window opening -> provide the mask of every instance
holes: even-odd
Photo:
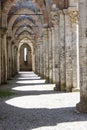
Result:
[[[27,48],[25,46],[24,51],[24,62],[27,62]]]

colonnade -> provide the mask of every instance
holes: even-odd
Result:
[[[11,36],[8,36],[7,31],[8,30],[4,27],[3,26],[0,30],[0,35],[1,33],[0,38],[0,84],[3,84],[8,82],[6,81],[12,78],[10,77],[13,77],[16,73],[17,75],[17,48],[18,47],[14,46],[14,42],[12,40]]]
[[[78,91],[80,86],[80,103],[77,104],[77,109],[81,112],[87,112],[87,6],[87,2],[82,0],[80,0],[79,3],[79,32],[78,29],[78,9],[72,6],[67,9],[60,10],[58,9],[57,8],[51,11],[51,16],[49,20],[49,21],[53,22],[48,27],[44,27],[42,35],[37,39],[35,46],[35,72],[43,78],[44,78],[50,83],[55,83],[56,85],[55,89],[54,90],[70,92],[71,91]],[[17,67],[17,56],[18,48],[15,43],[12,36],[10,36],[7,27],[7,18],[3,17],[2,13],[0,11],[0,84],[8,83],[7,82],[7,80],[14,76],[17,72],[18,68]],[[0,3],[0,10],[1,8],[1,1]]]
[[[53,24],[53,26],[47,28],[43,28],[43,33],[41,37],[39,38],[38,39],[36,45],[36,51],[35,49],[36,55],[36,73],[38,74],[47,80],[47,82],[54,83],[56,84],[56,88],[53,89],[57,90],[70,92],[71,91],[76,91],[80,88],[78,88],[78,84],[77,73],[78,75],[77,66],[77,54],[78,36],[77,32],[78,22],[78,10],[72,8],[68,8],[68,9],[61,10],[63,11],[57,9],[52,11],[51,12],[51,20]]]

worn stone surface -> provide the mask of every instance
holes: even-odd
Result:
[[[87,53],[87,31],[86,27],[87,25],[87,21],[86,16],[87,18],[87,11],[86,13],[87,8],[86,3],[87,5],[87,2],[85,1],[80,0],[79,3],[79,12],[80,10],[79,19],[79,46],[80,56],[79,54],[80,58],[79,57],[80,61],[80,87],[81,97],[80,101],[81,100],[79,104],[77,104],[77,109],[82,112],[87,112],[87,64],[86,66],[87,62],[87,55],[86,57]]]
[[[51,0],[43,1],[35,0],[30,1],[3,0],[5,1],[0,1],[0,84],[3,84],[7,82],[7,79],[9,79],[17,73],[20,69],[19,64],[20,64],[19,53],[19,47],[27,42],[30,45],[32,53],[32,67],[35,72],[36,73],[40,76],[44,78],[50,83],[55,83],[56,85],[55,91],[56,90],[69,92],[72,91],[78,91],[80,86],[81,96],[81,100],[79,104],[77,105],[77,109],[80,111],[86,112],[87,110],[87,95],[87,90],[86,92],[87,86],[86,80],[87,74],[87,64],[86,66],[87,60],[87,56],[86,58],[87,50],[87,27],[86,29],[87,23],[87,12],[86,14],[87,7],[86,6],[87,4],[86,0],[85,1],[79,0],[81,1],[69,0]],[[78,19],[79,21],[79,33],[77,33],[78,29],[77,31]],[[12,37],[9,40],[8,37]],[[79,10],[78,7],[78,2],[79,4]],[[78,34],[79,36],[79,41],[78,38]],[[79,65],[80,67],[80,72],[79,69]],[[78,77],[80,74],[80,78]],[[2,9],[1,7],[2,4]],[[79,63],[80,60],[80,65]]]
[[[81,114],[77,111],[76,110],[75,106],[77,102],[79,102],[80,99],[78,98],[80,97],[79,92],[75,93],[57,93],[53,91],[54,85],[52,84],[48,84],[44,83],[44,80],[40,79],[37,75],[32,72],[27,72],[23,73],[18,73],[20,74],[14,78],[16,79],[11,80],[8,85],[3,86],[4,88],[8,88],[13,89],[11,90],[17,94],[10,97],[5,98],[1,99],[0,97],[0,130],[29,130],[59,130],[57,129],[64,130],[69,130],[67,129],[75,130],[79,129],[83,130],[87,130],[87,114]],[[38,81],[39,85],[37,85],[36,81]],[[42,83],[43,81],[43,84],[39,84]],[[70,101],[69,99],[70,96]]]

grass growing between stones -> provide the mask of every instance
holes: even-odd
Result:
[[[0,97],[2,98],[11,96],[15,94],[15,93],[12,92],[8,89],[0,89]]]

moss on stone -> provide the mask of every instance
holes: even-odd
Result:
[[[12,92],[8,89],[0,89],[0,96],[1,98],[11,96],[15,94],[15,93]]]

